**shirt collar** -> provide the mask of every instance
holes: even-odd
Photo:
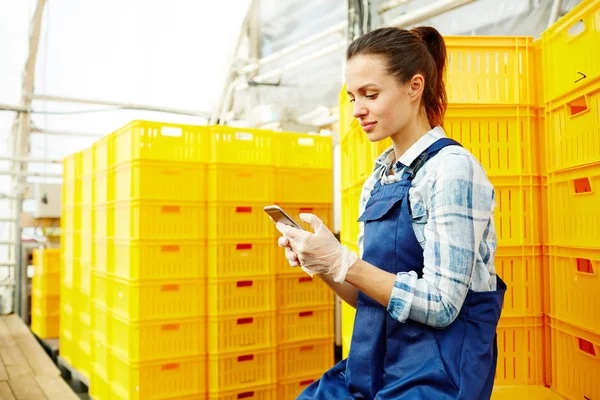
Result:
[[[419,155],[439,139],[446,137],[446,135],[442,127],[437,126],[429,131],[410,147],[398,160],[402,164],[409,167]],[[376,160],[376,165],[385,167],[386,169],[390,167],[395,158],[393,146],[391,146],[383,152]]]

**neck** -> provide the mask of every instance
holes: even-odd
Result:
[[[425,120],[419,119],[408,125],[400,131],[391,136],[396,161],[413,145],[428,132],[432,129],[432,128],[426,119]]]

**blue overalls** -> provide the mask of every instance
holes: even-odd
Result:
[[[439,330],[411,320],[401,323],[394,319],[383,306],[359,291],[353,335],[349,355],[301,393],[298,399],[345,399],[442,400],[449,399],[482,400],[491,398],[497,359],[496,328],[500,316],[506,285],[498,277],[496,292],[469,292],[457,319],[447,329]],[[399,182],[383,185],[378,181],[359,221],[365,222],[364,260],[390,273],[414,271],[422,278],[423,250],[414,234],[409,207],[408,194],[412,179],[421,166],[446,146],[460,144],[450,139],[444,138],[438,140],[422,153],[406,171]]]

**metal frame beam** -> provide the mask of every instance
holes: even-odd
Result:
[[[387,26],[393,26],[403,28],[428,19],[476,1],[477,0],[442,0],[432,4],[429,4],[411,12],[402,15],[384,24]]]

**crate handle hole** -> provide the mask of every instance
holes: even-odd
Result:
[[[578,337],[578,341],[579,349],[583,352],[595,358],[597,356],[594,344],[584,339]]]
[[[162,331],[172,331],[179,330],[180,328],[180,324],[165,324],[167,325],[162,325],[161,328]]]
[[[236,284],[237,287],[252,287],[253,285],[253,281],[249,280],[245,281],[238,281]]]
[[[585,31],[585,25],[583,21],[584,20],[580,20],[577,22],[572,26],[568,29],[568,34],[571,36],[576,36],[580,34]]]
[[[248,355],[246,355],[240,356],[238,358],[238,362],[242,362],[251,361],[254,359],[254,355],[252,354]]]
[[[594,274],[594,271],[593,266],[591,260],[577,258],[577,271],[583,273],[590,274]]]
[[[298,145],[303,146],[310,147],[314,147],[314,139],[312,138],[299,138],[298,141]]]
[[[176,245],[164,245],[166,246],[161,246],[161,252],[179,252],[180,250],[180,246]]]
[[[249,318],[241,318],[237,320],[237,323],[238,325],[251,324],[253,323],[253,318],[251,317],[247,317]]]
[[[314,346],[312,345],[308,345],[300,347],[299,351],[302,352],[308,351],[312,351],[314,350]]]
[[[301,312],[299,313],[299,317],[309,317],[313,315],[313,311],[304,311],[306,312]]]
[[[238,394],[237,398],[240,399],[250,398],[254,397],[255,392],[246,392]]]
[[[163,371],[168,370],[173,370],[181,368],[179,363],[172,363],[170,364],[166,364],[161,366],[161,370]]]
[[[298,279],[298,282],[301,283],[307,283],[312,282],[312,278],[310,276],[308,277],[302,277]]]
[[[302,387],[307,386],[311,384],[315,381],[314,379],[310,379],[308,380],[304,380],[300,382],[300,386]]]
[[[180,211],[180,207],[178,206],[162,206],[161,208],[161,212],[164,213],[179,213]]]
[[[592,192],[591,185],[589,180],[586,176],[586,178],[582,178],[574,180],[574,189],[576,194],[584,193],[588,193]]]
[[[177,291],[180,289],[180,285],[178,284],[170,284],[166,285],[162,285],[160,289],[162,292]]]
[[[183,133],[181,128],[169,127],[162,127],[160,131],[161,136],[174,137],[181,137]]]
[[[235,132],[235,139],[238,140],[245,141],[249,141],[253,140],[254,136],[252,133],[246,132]]]
[[[236,207],[236,213],[251,213],[252,211],[252,207]]]
[[[236,246],[236,250],[251,250],[252,248],[252,244],[237,244]]]
[[[587,100],[585,96],[582,96],[572,101],[567,104],[569,115],[569,116],[573,117],[581,114],[587,111],[588,111],[589,108],[587,104]]]

